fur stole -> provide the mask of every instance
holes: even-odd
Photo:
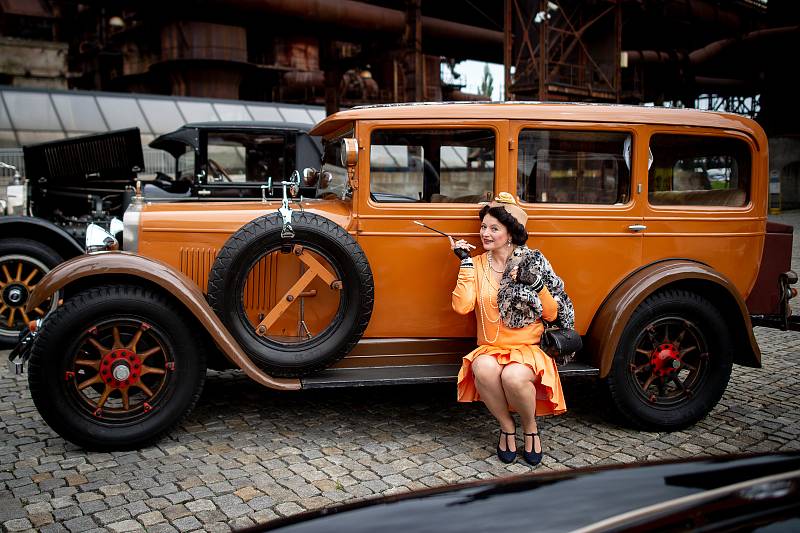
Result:
[[[560,328],[574,329],[574,308],[572,302],[564,289],[564,283],[554,272],[549,262],[538,249],[531,250],[526,246],[518,246],[512,253],[507,262],[500,284],[498,295],[499,312],[504,325],[510,328],[522,328],[542,318],[542,304],[538,295],[527,282],[533,281],[537,274],[542,276],[545,285],[558,305],[557,319],[550,325]]]

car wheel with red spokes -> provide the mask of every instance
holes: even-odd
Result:
[[[156,440],[188,414],[199,397],[205,375],[205,355],[191,330],[191,322],[181,309],[157,292],[134,286],[105,286],[83,292],[69,298],[45,321],[31,351],[29,378],[31,393],[38,410],[47,423],[64,438],[84,447],[95,449],[117,449],[136,448]]]
[[[720,312],[711,302],[692,292],[672,290],[658,293],[645,300],[633,314],[621,337],[607,382],[614,403],[619,412],[636,427],[660,431],[672,431],[691,425],[707,415],[721,397],[727,385],[732,370],[732,346],[728,329]]]

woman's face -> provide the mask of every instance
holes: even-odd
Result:
[[[481,223],[480,234],[484,249],[488,251],[493,250],[500,249],[505,246],[510,242],[510,235],[507,229],[503,224],[490,214],[486,214]]]

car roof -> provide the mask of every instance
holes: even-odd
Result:
[[[279,121],[211,121],[209,122],[194,122],[186,124],[178,129],[187,129],[191,128],[198,129],[218,130],[231,129],[258,129],[289,130],[308,132],[311,129],[312,125],[304,123],[295,123]]]
[[[443,119],[448,120],[491,119],[522,120],[543,120],[567,122],[583,122],[635,124],[656,124],[733,129],[745,132],[759,140],[759,145],[766,146],[766,137],[762,129],[754,120],[736,114],[690,109],[610,104],[525,102],[513,101],[509,102],[465,102],[389,104],[357,107],[330,115],[317,124],[311,131],[311,135],[327,135],[346,127],[348,123],[357,120]]]

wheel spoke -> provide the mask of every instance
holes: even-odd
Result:
[[[110,349],[106,348],[95,339],[89,336],[88,341],[93,346],[99,351],[101,356],[110,351]]]
[[[22,283],[27,287],[30,289],[29,283],[35,276],[39,271],[38,268],[34,268],[30,274],[28,276]]]
[[[134,385],[138,387],[149,397],[152,397],[154,394],[145,384],[141,382],[141,379],[139,382]]]
[[[668,343],[669,341],[669,336],[668,331],[669,325],[667,324],[665,324],[664,329],[664,343]]]
[[[10,308],[10,310],[9,317],[7,321],[7,325],[11,328],[13,324],[13,320],[16,313],[16,308]]]
[[[2,267],[3,272],[5,275],[6,276],[6,280],[8,283],[13,282],[13,279],[8,270],[6,264],[3,264]]]
[[[138,355],[142,362],[144,362],[147,358],[161,350],[161,346],[156,346],[146,351],[139,354]]]
[[[642,387],[643,391],[647,392],[648,387],[649,388],[656,376],[655,374],[651,374],[650,376],[643,385]]]
[[[112,327],[113,343],[112,349],[115,348],[122,348],[123,346],[121,341],[118,327],[116,325]]]
[[[684,355],[698,348],[695,344],[695,346],[691,346],[679,351],[679,356],[681,360],[683,359]]]
[[[89,386],[100,383],[102,383],[101,375],[97,374],[95,376],[80,383],[77,387],[78,390],[82,390]]]
[[[27,314],[24,310],[25,309],[19,309],[20,313],[21,313],[24,320],[24,324],[27,325],[30,321],[30,320]]]
[[[683,361],[681,361],[681,367],[691,372],[695,372],[697,371],[697,367]]]
[[[648,358],[651,356],[652,350],[648,350],[641,348],[637,348],[636,351],[637,352],[647,356]]]
[[[674,343],[674,344],[676,348],[680,348],[680,346],[682,342],[687,330],[683,329],[676,339]]]
[[[145,329],[139,328],[134,335],[131,340],[125,348],[130,350],[134,352],[136,351],[136,346],[139,341],[144,330]]]
[[[104,392],[98,400],[97,405],[98,408],[102,408],[102,407],[107,400],[110,394],[114,389],[110,385],[106,385]]]
[[[150,374],[156,374],[161,375],[165,374],[165,370],[163,369],[143,365],[141,369],[141,375]]]
[[[123,409],[128,411],[129,407],[129,396],[127,387],[122,389],[120,389],[121,399],[122,397]]]
[[[15,281],[21,281],[23,267],[23,263],[20,261],[17,266],[17,270],[16,274]]]
[[[100,364],[100,360],[77,359],[73,362],[77,365],[90,367],[98,371]]]
[[[639,366],[635,366],[633,365],[631,366],[631,370],[635,376],[637,374],[649,366],[651,364],[648,362],[645,363]]]
[[[5,304],[3,304],[1,308],[0,306],[0,315],[2,315],[8,308],[9,307]]]
[[[40,315],[42,315],[42,317],[45,313],[41,308],[37,307],[32,311],[34,311]]]

